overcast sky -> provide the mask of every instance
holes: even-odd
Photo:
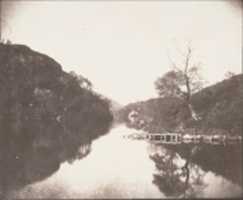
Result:
[[[134,1],[130,2],[126,1],[94,1],[90,2],[86,1],[19,1],[10,1],[3,3],[2,12],[3,20],[3,37],[15,43],[25,44],[56,59],[63,67],[65,71],[73,70],[89,78],[93,83],[97,91],[123,104],[139,100],[143,100],[157,96],[153,85],[156,78],[169,70],[168,54],[173,56],[174,50],[182,47],[185,42],[190,40],[195,51],[195,59],[202,62],[202,76],[211,84],[222,80],[226,71],[231,71],[237,73],[241,73],[241,51],[242,45],[241,34],[241,10],[237,8],[237,4],[232,5],[227,1]]]

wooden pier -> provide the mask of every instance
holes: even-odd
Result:
[[[216,135],[193,135],[177,133],[148,133],[146,139],[151,142],[155,143],[170,144],[178,144],[183,143],[187,144],[192,143],[201,143],[220,144],[233,144],[237,143],[242,142],[242,136],[236,136]]]
[[[160,143],[176,144],[181,143],[182,139],[182,135],[177,133],[151,133],[153,134],[148,134],[147,137],[148,140],[153,142]]]

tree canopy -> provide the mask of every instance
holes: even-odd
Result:
[[[192,53],[193,51],[190,45],[188,45],[185,51],[182,55],[181,61],[176,62],[172,60],[171,61],[172,69],[165,74],[158,78],[155,82],[155,87],[160,97],[176,97],[182,99],[188,106],[191,112],[192,118],[197,119],[196,113],[193,110],[191,103],[191,96],[195,93],[202,89],[203,84],[203,80],[200,76],[199,71],[200,64],[199,63],[195,63],[193,62]]]

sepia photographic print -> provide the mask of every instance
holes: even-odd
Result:
[[[0,199],[6,200],[15,199],[200,199],[239,199],[243,199],[242,174],[243,95],[242,50],[242,0],[0,0]]]

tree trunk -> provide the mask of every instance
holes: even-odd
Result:
[[[199,119],[199,118],[197,114],[193,108],[191,104],[192,103],[188,103],[188,107],[190,111],[192,119],[198,121]]]

